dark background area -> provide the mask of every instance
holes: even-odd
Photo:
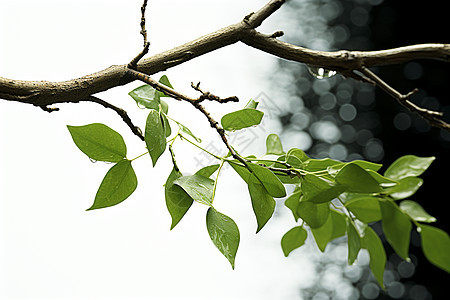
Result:
[[[414,197],[429,213],[437,218],[435,225],[449,233],[449,226],[447,204],[450,199],[448,192],[449,177],[448,168],[450,164],[450,134],[428,126],[416,117],[411,121],[418,126],[412,126],[406,130],[399,131],[394,125],[393,120],[398,111],[408,111],[402,108],[387,95],[376,89],[376,109],[379,113],[382,125],[377,136],[384,141],[384,148],[385,154],[383,160],[387,165],[398,157],[407,154],[414,154],[420,156],[436,156],[436,160],[423,176],[424,184]],[[449,17],[447,5],[447,1],[385,1],[381,4],[372,8],[370,21],[372,49],[383,49],[421,43],[450,43],[450,36],[448,23]],[[405,65],[378,68],[378,75],[402,93],[406,93],[415,88],[420,88],[420,93],[412,99],[417,103],[426,107],[443,111],[445,121],[450,122],[450,107],[448,89],[450,83],[449,64],[441,61],[422,60],[417,62],[422,70],[421,76],[409,76],[414,79],[405,79]],[[420,247],[412,245],[410,251],[417,259],[416,273],[409,280],[424,285],[431,293],[434,299],[448,299],[448,285],[450,281],[450,276],[444,271],[434,266],[426,260]],[[417,234],[413,233],[413,240],[418,240]]]
[[[432,225],[449,232],[450,227],[447,206],[450,197],[447,192],[447,186],[450,182],[448,172],[450,164],[450,132],[429,126],[426,121],[403,107],[395,100],[378,88],[338,76],[322,79],[313,78],[305,66],[280,60],[279,65],[280,70],[291,73],[296,87],[287,86],[295,108],[280,116],[285,139],[293,137],[285,133],[301,132],[311,138],[312,144],[305,143],[302,149],[315,158],[329,157],[340,160],[364,159],[381,163],[387,167],[398,158],[410,154],[423,157],[435,156],[436,160],[421,177],[424,181],[423,186],[410,198],[418,203],[438,221]],[[317,50],[331,51],[336,50],[380,50],[425,43],[450,43],[449,23],[450,15],[446,7],[447,1],[343,0],[291,0],[285,4],[290,7],[292,27],[300,29],[285,38],[288,42]],[[413,271],[407,276],[404,271],[405,264],[393,251],[383,236],[380,223],[372,226],[381,235],[388,259],[385,275],[385,283],[389,284],[387,291],[363,292],[366,287],[377,288],[368,268],[355,280],[342,273],[359,292],[359,299],[405,299],[415,300],[448,299],[449,274],[431,264],[423,255],[420,238],[414,227],[411,236],[410,254]],[[400,92],[406,94],[416,88],[420,90],[410,99],[421,107],[444,112],[444,120],[450,124],[450,97],[447,92],[450,82],[449,63],[435,60],[418,60],[402,64],[371,69],[387,83]],[[323,289],[319,283],[301,294],[306,299],[336,299],[334,293]],[[313,128],[320,123],[335,124],[321,131],[339,128],[337,138],[328,140],[322,138]],[[355,116],[342,115],[343,108],[354,107]],[[324,260],[320,277],[325,278],[328,262]],[[374,147],[382,148],[381,152],[373,151]],[[332,149],[342,149],[335,153]]]

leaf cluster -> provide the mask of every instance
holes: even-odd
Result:
[[[308,236],[312,236],[322,253],[333,239],[346,236],[348,245],[348,263],[353,265],[361,249],[367,249],[370,256],[370,267],[378,283],[383,287],[383,274],[386,263],[386,254],[380,238],[369,225],[374,222],[381,222],[384,236],[398,255],[404,259],[409,260],[410,232],[414,226],[421,236],[424,255],[436,266],[450,272],[450,239],[446,232],[430,225],[437,220],[427,213],[422,206],[409,198],[424,184],[419,176],[434,162],[434,157],[403,156],[390,165],[383,174],[379,173],[382,165],[360,160],[345,162],[330,159],[316,159],[308,157],[302,150],[294,148],[284,152],[280,137],[271,133],[266,140],[266,154],[262,157],[248,156],[238,160],[231,156],[222,157],[209,152],[200,146],[201,140],[184,125],[168,116],[169,107],[163,99],[166,95],[145,84],[128,93],[140,107],[149,110],[144,133],[147,150],[154,166],[168,147],[174,164],[165,184],[165,199],[167,208],[172,220],[170,230],[176,227],[195,202],[206,206],[206,228],[212,242],[230,263],[233,269],[240,240],[240,233],[237,225],[232,218],[216,210],[214,203],[217,184],[223,165],[228,164],[246,184],[256,222],[256,233],[260,232],[273,216],[278,201],[291,211],[295,225],[281,239],[281,247],[285,256],[305,244]],[[77,147],[92,160],[114,163],[105,176],[98,190],[93,204],[88,210],[108,207],[119,204],[130,196],[137,187],[137,179],[131,163],[143,154],[131,160],[126,158],[127,150],[124,140],[120,134],[103,124],[91,124],[83,126],[67,126]],[[172,146],[176,140],[185,140],[215,157],[220,163],[204,167],[192,175],[184,175],[177,166]],[[264,113],[257,109],[258,103],[251,99],[244,108],[225,115],[221,120],[221,126],[228,132],[243,129],[260,124]],[[167,77],[162,76],[159,83],[172,87]],[[288,196],[286,192],[285,185],[293,185],[293,192]],[[178,131],[172,131],[170,123],[178,125]]]

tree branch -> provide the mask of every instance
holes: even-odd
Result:
[[[135,68],[138,72],[150,75],[173,67],[205,54],[240,41],[251,47],[255,48],[282,58],[337,71],[344,75],[362,80],[353,71],[371,67],[396,64],[418,59],[435,59],[450,62],[450,44],[429,44],[415,45],[379,51],[350,51],[344,50],[332,52],[315,51],[277,40],[276,37],[281,36],[281,31],[271,35],[261,34],[255,30],[263,21],[280,8],[285,0],[272,0],[256,12],[248,15],[240,22],[221,29],[180,46],[145,59],[141,59],[143,55],[138,55]],[[44,108],[57,103],[87,101],[91,95],[137,80],[135,74],[131,73],[128,65],[116,65],[102,71],[76,79],[60,82],[14,80],[0,77],[0,99],[15,101],[30,104]]]

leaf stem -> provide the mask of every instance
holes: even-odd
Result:
[[[133,161],[149,153],[148,151],[130,160],[131,161]]]
[[[221,159],[221,162],[217,172],[216,178],[214,184],[212,195],[211,203],[213,203],[213,202],[215,198],[216,189],[218,180],[220,173],[225,161],[224,159]]]

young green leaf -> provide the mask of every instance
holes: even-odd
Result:
[[[299,226],[298,226],[296,227],[295,227],[290,230],[282,237],[281,242],[282,249],[285,256],[286,257],[294,250],[300,247],[304,244],[307,237],[307,232],[303,227]]]
[[[367,226],[364,233],[363,242],[364,248],[368,250],[370,258],[370,262],[369,265],[372,272],[375,278],[381,287],[384,288],[383,280],[383,276],[387,259],[386,256],[385,250],[381,241],[379,237],[371,227]]]
[[[166,146],[166,132],[162,121],[160,112],[153,109],[151,109],[149,114],[147,118],[145,132],[145,141],[151,157],[153,165],[154,166],[159,158],[165,150]]]
[[[93,205],[87,210],[90,210],[108,207],[116,205],[120,203],[130,196],[135,190],[137,186],[137,178],[131,164],[131,161],[125,159],[120,161],[111,168],[110,169],[105,176],[97,192]]]
[[[359,166],[353,163],[349,163],[342,168],[338,173],[335,178],[336,182],[342,185],[346,186],[348,192],[361,193],[371,193],[380,192],[381,188],[378,182],[365,170]]]
[[[127,151],[125,143],[121,135],[104,124],[96,123],[83,126],[67,126],[73,140],[78,148],[89,157],[95,161],[118,162],[125,158]]]
[[[315,175],[309,174],[303,176],[301,182],[301,187],[304,194],[303,201],[308,201],[316,203],[322,203],[329,202],[341,194],[345,189],[345,187],[339,184],[334,184],[321,179]]]
[[[352,222],[348,221],[347,224],[348,245],[348,263],[349,265],[353,264],[356,259],[361,248],[361,238],[359,234],[357,229],[354,226]]]
[[[394,202],[387,200],[379,202],[381,210],[382,216],[382,228],[387,240],[392,247],[399,256],[408,261],[409,253],[410,234],[412,227],[411,222],[408,216],[400,210]]]
[[[194,174],[199,175],[206,177],[209,177],[214,173],[216,172],[220,165],[218,164],[214,164],[216,165],[212,165],[204,167],[196,172],[196,173]]]
[[[160,77],[159,81],[160,83],[169,87],[173,89],[173,87],[170,82],[167,76],[165,75],[164,75]],[[160,97],[171,97],[166,95],[162,92],[159,92]]]
[[[200,175],[194,174],[194,175],[178,177],[173,183],[179,186],[194,200],[200,203],[208,206],[212,206],[212,198],[214,185],[214,181],[211,179]]]
[[[334,160],[327,158],[323,159],[310,159],[306,161],[302,162],[304,163],[304,167],[306,171],[313,172],[326,170],[328,167],[336,165],[340,165],[343,163],[342,162]]]
[[[369,169],[365,169],[380,185],[382,187],[387,188],[392,187],[398,184],[399,182],[388,178],[383,176],[375,171]]]
[[[398,184],[385,190],[384,189],[384,194],[391,195],[389,196],[396,200],[403,199],[407,198],[414,194],[422,185],[424,181],[420,178],[414,177],[406,177],[399,180],[398,179]]]
[[[268,154],[281,155],[285,153],[282,146],[280,138],[275,134],[269,134],[266,140],[266,150],[267,148],[266,154]]]
[[[300,189],[296,190],[285,200],[285,206],[289,208],[291,211],[296,221],[300,218],[298,214],[297,213],[297,209],[299,204],[300,198],[302,195],[302,193]]]
[[[248,187],[252,203],[253,210],[257,220],[257,229],[256,233],[258,233],[272,216],[275,208],[276,202],[268,192],[264,186],[255,176],[254,174],[251,174],[248,181]]]
[[[330,214],[333,226],[333,232],[332,230],[331,240],[345,235],[347,227],[347,216],[342,213],[330,209]]]
[[[435,157],[419,157],[412,155],[407,155],[402,157],[401,157],[391,164],[385,172],[384,175],[385,176],[392,179],[397,180],[408,177],[413,176],[413,177],[421,175],[431,164],[435,159]]]
[[[161,120],[164,128],[165,136],[168,137],[171,135],[171,128],[167,117],[165,113],[161,113]]]
[[[303,220],[312,228],[317,228],[322,226],[327,221],[330,210],[329,207],[329,203],[318,203],[318,204],[308,201],[304,201],[301,199],[299,204],[297,208],[297,215]]]
[[[291,148],[287,153],[286,155],[287,159],[286,160],[289,164],[289,157],[294,157],[298,159],[302,164],[299,166],[302,167],[303,165],[303,162],[310,160],[310,159],[305,153],[303,150],[295,148]],[[292,165],[295,167],[295,166],[293,163]]]
[[[449,273],[450,273],[450,239],[447,233],[440,229],[432,226],[422,224],[420,227],[420,233],[422,241],[422,248],[426,258],[433,264]]]
[[[189,128],[188,128],[182,124],[181,123],[177,123],[179,127],[182,132],[187,134],[193,138],[194,138],[196,142],[201,143],[202,141],[202,140],[194,135]]]
[[[312,232],[317,245],[321,252],[324,252],[327,245],[331,240],[332,239],[333,229],[333,223],[332,218],[330,213],[325,223],[321,226],[317,228],[311,228],[311,232]]]
[[[255,109],[249,108],[244,108],[244,109],[232,112],[223,116],[221,120],[222,127],[227,131],[238,130],[260,124],[261,121],[264,114],[263,112]]]
[[[159,92],[149,85],[143,85],[129,92],[129,94],[136,102],[138,106],[144,108],[153,109],[159,111],[160,99],[160,92]]]
[[[378,198],[369,196],[364,196],[352,199],[348,201],[344,204],[346,208],[354,214],[358,219],[367,224],[381,220],[382,216]]]
[[[179,222],[190,208],[194,200],[179,186],[174,184],[174,181],[183,176],[180,172],[174,169],[173,169],[168,178],[165,184],[165,199],[167,208],[171,216],[172,220],[171,226],[170,230],[172,230]]]
[[[259,104],[259,102],[257,102],[252,99],[250,99],[247,103],[244,108],[255,109],[256,109]]]
[[[367,171],[377,172],[382,166],[381,164],[378,164],[366,161],[360,160],[356,160],[349,162],[352,164],[356,165]],[[334,175],[337,173],[344,167],[349,163],[342,163],[340,164],[336,164],[328,167],[327,169],[329,173]]]
[[[208,233],[211,239],[214,244],[219,250],[227,259],[230,263],[233,269],[235,265],[235,258],[238,248],[240,239],[240,235],[239,230],[235,222],[229,217],[216,211],[214,208],[210,207],[207,212],[206,218],[206,222]]]
[[[258,178],[271,196],[278,198],[286,196],[286,192],[283,184],[271,171],[266,168],[249,162],[248,166],[252,171],[254,175]]]
[[[436,218],[435,218],[427,213],[418,203],[410,200],[405,200],[400,203],[400,209],[403,211],[410,217],[415,221],[429,223],[436,222]]]

